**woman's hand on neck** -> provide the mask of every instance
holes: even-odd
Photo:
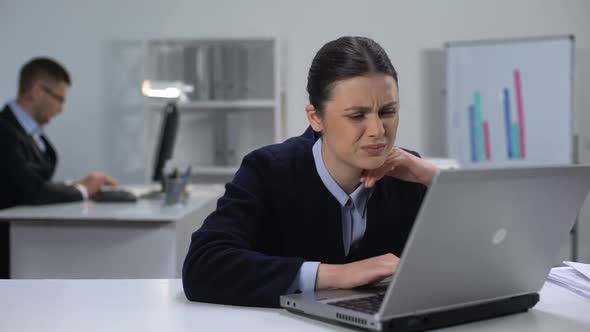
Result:
[[[406,181],[420,183],[429,186],[438,170],[436,166],[400,148],[394,147],[388,157],[384,165],[377,169],[363,172],[361,180],[367,188],[374,186],[376,182],[385,176],[391,176]]]

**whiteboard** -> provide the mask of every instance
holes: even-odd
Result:
[[[568,164],[573,163],[573,109],[572,104],[573,78],[573,36],[551,37],[490,41],[447,43],[446,48],[447,75],[447,147],[450,158],[456,159],[463,168],[532,166]]]

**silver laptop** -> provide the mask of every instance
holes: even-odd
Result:
[[[529,168],[476,170],[456,170],[442,171],[437,175],[428,191],[407,242],[397,271],[389,284],[382,284],[351,290],[330,290],[281,296],[281,306],[291,311],[374,330],[424,330],[526,311],[538,302],[538,294],[552,265],[556,262],[561,248],[565,245],[578,213],[590,188],[590,165]]]

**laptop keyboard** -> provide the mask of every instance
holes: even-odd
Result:
[[[373,314],[377,313],[380,308],[382,302],[385,294],[379,294],[377,295],[354,299],[337,301],[333,302],[327,304],[348,309],[360,312],[369,314]]]

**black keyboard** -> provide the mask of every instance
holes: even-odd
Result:
[[[137,196],[130,192],[122,189],[113,189],[111,190],[106,190],[97,192],[92,198],[93,201],[98,202],[133,202],[137,201]]]
[[[374,314],[378,312],[383,301],[385,294],[380,294],[361,298],[347,300],[343,300],[329,303],[327,304],[348,309],[369,314]]]

